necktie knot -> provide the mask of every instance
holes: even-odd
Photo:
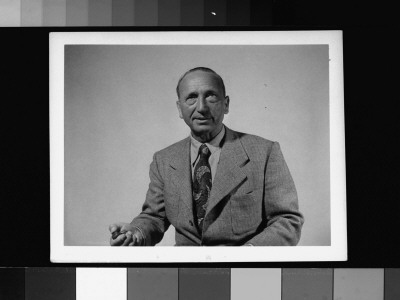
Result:
[[[208,159],[211,154],[211,152],[207,146],[205,145],[207,144],[202,144],[199,149],[199,153],[201,158],[205,158]]]

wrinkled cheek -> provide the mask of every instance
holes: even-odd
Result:
[[[188,114],[184,115],[183,114],[183,119],[186,124],[190,127],[192,127],[191,115],[186,115]]]

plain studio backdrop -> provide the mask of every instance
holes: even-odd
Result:
[[[66,246],[109,245],[108,225],[118,221],[130,222],[141,210],[149,183],[149,166],[155,152],[188,136],[189,129],[179,117],[176,106],[177,96],[175,90],[178,79],[186,70],[199,66],[210,67],[223,77],[230,100],[230,110],[223,122],[231,129],[257,135],[280,143],[281,148],[294,180],[298,193],[300,210],[306,217],[299,246],[330,246],[330,209],[329,96],[329,45],[261,45],[209,46],[201,45],[179,46],[149,45],[66,45],[65,50],[65,128],[65,184],[64,204],[65,208],[64,239]],[[170,246],[176,244],[172,225],[159,245]]]

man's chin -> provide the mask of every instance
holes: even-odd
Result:
[[[195,126],[191,128],[192,134],[196,136],[207,136],[211,135],[212,131],[213,127],[212,129],[210,126]]]
[[[211,134],[212,130],[204,128],[195,128],[197,129],[192,129],[192,132],[196,135],[206,135]]]
[[[197,124],[192,127],[192,131],[197,134],[205,134],[210,133],[212,132],[214,128],[211,126],[207,124]]]

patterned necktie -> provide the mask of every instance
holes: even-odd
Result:
[[[200,145],[199,153],[200,157],[198,162],[195,167],[194,171],[193,190],[194,212],[195,219],[197,223],[200,233],[202,233],[202,227],[207,205],[207,203],[210,193],[212,185],[212,178],[210,165],[208,159],[211,154],[210,150],[208,148],[205,144]]]

